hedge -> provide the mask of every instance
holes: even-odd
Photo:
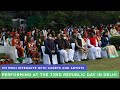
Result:
[[[111,44],[115,46],[118,51],[120,48],[119,49],[120,45],[120,36],[114,36],[110,38],[110,40]]]

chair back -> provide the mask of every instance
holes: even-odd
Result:
[[[75,43],[71,43],[72,49],[75,50]]]

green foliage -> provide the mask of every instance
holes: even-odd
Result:
[[[13,28],[12,27],[12,18],[7,12],[3,11],[1,11],[0,14],[0,28],[7,27],[9,29]]]
[[[12,28],[12,18],[10,17],[8,17],[6,21],[5,25],[8,29],[9,30],[13,29]]]
[[[28,27],[29,29],[33,27],[37,27],[38,28],[43,29],[43,28],[48,26],[48,19],[47,21],[46,17],[40,16],[34,16],[36,15],[29,17],[28,20]]]
[[[114,36],[110,38],[111,44],[115,45],[119,45],[120,47],[120,36]]]
[[[111,44],[115,46],[117,50],[119,49],[120,45],[120,36],[113,36],[115,37],[111,37],[110,40]]]
[[[91,26],[91,22],[87,19],[85,19],[81,21],[80,24],[82,26],[86,25],[87,26]]]
[[[1,11],[0,14],[0,27],[4,27],[6,25],[9,27],[11,27],[11,21],[7,19],[10,17],[15,18],[23,18],[28,19],[28,28],[37,27],[41,29],[45,27],[46,28],[50,28],[55,30],[59,30],[60,28],[62,29],[68,25],[78,26],[83,25],[98,25],[102,23],[104,24],[108,24],[112,23],[113,24],[117,22],[117,20],[120,20],[120,11],[16,11],[18,12],[14,11],[7,12],[5,11]],[[10,13],[12,14],[9,14]]]
[[[54,11],[56,12],[51,12],[53,13],[49,14],[47,18],[49,22],[49,26],[53,29],[58,30],[61,28],[64,28],[66,25],[66,14],[64,12],[60,11]]]
[[[5,24],[5,23],[1,18],[0,20],[0,28],[3,28]]]

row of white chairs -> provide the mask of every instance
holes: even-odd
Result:
[[[43,55],[43,64],[49,64],[50,65],[51,64],[50,59],[48,54],[45,54],[45,46],[41,46],[42,51]],[[75,51],[74,54],[73,60],[76,61],[81,61],[82,57],[83,56],[85,55],[81,55],[83,54],[78,52],[79,51]],[[94,53],[89,50],[87,57],[89,60],[95,60],[96,59]],[[52,55],[52,60],[53,64],[58,64],[57,55]],[[106,50],[102,50],[101,54],[102,58],[105,57],[107,57],[107,53]],[[75,50],[75,43],[71,43],[72,49]],[[56,46],[58,50],[58,45],[56,45]]]

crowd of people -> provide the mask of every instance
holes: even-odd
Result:
[[[95,26],[87,27],[89,26],[77,27],[68,26],[63,29],[58,30],[58,32],[56,32],[57,30],[48,29],[46,30],[39,29],[35,27],[30,30],[25,30],[25,29],[21,27],[17,28],[13,28],[11,31],[6,29],[6,28],[1,29],[0,36],[0,45],[7,46],[15,46],[17,50],[18,57],[27,57],[32,58],[33,61],[38,61],[42,59],[43,55],[43,53],[41,49],[41,46],[45,46],[45,53],[49,55],[51,64],[53,64],[52,59],[52,54],[56,54],[57,56],[58,64],[70,62],[74,62],[75,61],[73,57],[74,57],[74,54],[77,50],[81,56],[81,60],[97,59],[101,59],[102,58],[101,54],[102,50],[103,49],[107,51],[108,58],[113,58],[119,57],[119,56],[114,45],[111,45],[110,38],[113,36],[120,36],[120,25],[112,25],[114,24],[108,25],[106,26],[101,24],[99,27]],[[90,58],[88,57],[88,53],[93,53],[95,57],[94,58]],[[73,50],[72,43],[76,44],[75,45],[75,47]],[[64,58],[64,60],[61,60],[61,54]]]

